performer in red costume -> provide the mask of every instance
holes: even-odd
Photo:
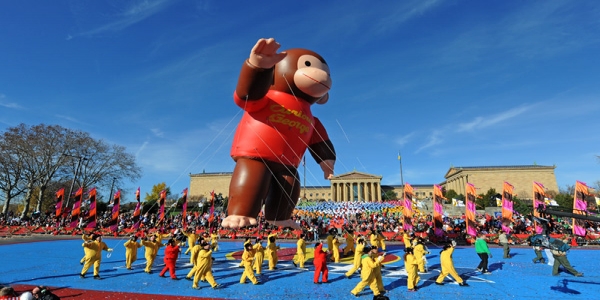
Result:
[[[315,244],[314,252],[314,256],[313,263],[315,267],[314,278],[314,284],[324,283],[328,283],[328,269],[326,261],[327,261],[327,251],[322,251],[323,243],[319,242]],[[322,280],[323,281],[319,282],[319,278],[322,272]]]
[[[159,275],[161,277],[165,277],[165,272],[169,271],[171,279],[177,279],[175,272],[176,261],[180,252],[180,249],[175,239],[170,239],[166,248],[165,247],[164,260],[165,266],[162,270]]]
[[[299,197],[301,185],[298,176],[297,168],[307,148],[324,173],[324,178],[328,179],[332,177],[336,156],[333,145],[320,121],[312,115],[310,107],[313,103],[324,104],[328,99],[328,92],[332,83],[328,66],[323,58],[315,52],[304,49],[291,49],[277,54],[280,45],[273,38],[259,40],[253,48],[248,59],[243,64],[234,96],[235,103],[245,111],[239,124],[232,144],[231,155],[236,162],[230,185],[229,194],[228,215],[222,222],[222,227],[237,228],[257,224],[256,218],[265,199],[265,217],[268,222],[278,226],[299,228],[290,218]]]

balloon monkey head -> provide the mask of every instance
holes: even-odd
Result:
[[[329,67],[323,58],[315,52],[307,49],[294,49],[278,52],[280,45],[273,38],[258,40],[243,63],[234,95],[234,103],[245,111],[237,127],[230,154],[236,163],[230,184],[227,214],[221,225],[227,228],[239,228],[257,224],[257,217],[263,208],[266,221],[277,226],[299,228],[298,224],[292,219],[292,213],[299,199],[301,188],[297,169],[307,149],[323,171],[325,179],[330,179],[333,175],[336,153],[324,127],[320,120],[312,115],[311,105],[315,103],[324,104],[329,100],[329,92],[332,82]]]

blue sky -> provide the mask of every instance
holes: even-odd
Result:
[[[176,194],[189,185],[189,173],[232,171],[234,164],[229,154],[233,132],[242,114],[232,98],[241,64],[258,38],[275,37],[284,48],[308,48],[321,54],[330,66],[333,82],[329,103],[313,107],[313,114],[322,120],[338,152],[336,175],[356,170],[383,176],[383,184],[400,184],[400,169],[397,154],[401,150],[404,181],[413,184],[441,183],[450,166],[521,165],[554,165],[559,188],[580,180],[592,185],[600,179],[600,137],[597,133],[600,123],[600,1],[293,1],[269,2],[231,1],[72,1],[5,1],[0,4],[0,130],[16,125],[55,124],[88,132],[95,138],[127,147],[143,170],[143,178],[120,188],[133,192],[139,185],[145,194],[155,183],[166,182]],[[327,185],[317,164],[307,156],[306,185]]]

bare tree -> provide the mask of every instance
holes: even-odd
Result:
[[[22,194],[25,190],[25,181],[22,158],[16,150],[16,149],[11,146],[9,141],[6,140],[4,134],[0,138],[0,190],[5,201],[2,212],[6,219],[8,217],[9,207],[12,199]]]
[[[0,190],[4,191],[6,202],[4,212],[6,212],[11,199],[25,192],[25,206],[21,216],[23,217],[28,214],[33,193],[39,189],[36,211],[41,211],[45,199],[53,198],[45,192],[49,185],[56,181],[76,183],[72,178],[76,177],[79,187],[92,187],[105,188],[114,182],[118,184],[126,179],[133,180],[138,179],[141,175],[141,169],[136,165],[134,156],[126,152],[124,147],[117,145],[110,145],[103,141],[94,139],[87,133],[69,129],[56,125],[49,126],[42,124],[30,127],[24,124],[9,128],[0,137],[0,144],[2,148],[0,163]]]

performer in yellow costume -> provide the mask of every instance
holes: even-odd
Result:
[[[213,252],[219,251],[218,250],[218,240],[219,236],[215,230],[210,234],[211,244],[211,248]]]
[[[190,252],[190,260],[193,265],[192,269],[190,270],[186,276],[186,279],[191,279],[194,275],[198,269],[198,265],[197,264],[198,260],[198,256],[203,247],[200,245],[207,242],[202,239],[202,237],[199,237],[199,239],[197,243],[193,246],[191,251]]]
[[[382,233],[381,231],[377,231],[377,238],[380,246],[382,250],[382,251],[386,251],[386,246],[385,242],[386,238],[385,237]]]
[[[449,275],[450,275],[458,282],[459,286],[468,286],[468,284],[459,276],[454,267],[452,255],[456,245],[456,241],[453,241],[449,244],[444,246],[442,251],[440,252],[441,274],[437,277],[436,282],[437,285],[443,285],[444,278]]]
[[[138,249],[142,247],[141,242],[140,244],[137,240],[137,236],[134,235],[130,237],[130,238],[124,245],[126,249],[126,254],[125,252],[126,260],[126,267],[128,270],[132,270],[131,264],[132,265],[137,259]]]
[[[357,296],[367,285],[372,291],[375,296],[381,295],[377,284],[375,271],[373,271],[376,267],[380,266],[384,256],[377,256],[377,248],[372,246],[373,247],[365,247],[363,256],[361,262],[362,267],[361,270],[361,281],[357,285],[351,292],[352,295]]]
[[[202,244],[200,245],[201,249],[197,255],[196,270],[194,275],[193,284],[192,288],[197,289],[199,288],[198,285],[199,280],[205,279],[209,283],[214,290],[220,287],[216,282],[212,273],[212,254],[211,245],[206,241],[202,241]]]
[[[246,245],[251,244],[251,238],[247,237],[249,238],[246,238],[243,244],[243,247],[245,250],[246,246]],[[243,260],[241,260],[239,266],[239,268],[244,268],[244,264]]]
[[[102,241],[102,236],[98,235],[93,235],[92,240],[85,242],[82,246],[90,251],[87,252],[85,262],[80,275],[81,278],[85,278],[85,275],[90,267],[93,265],[94,267],[93,271],[94,275],[94,279],[100,279],[99,272],[102,254],[101,256],[102,249],[103,250],[110,252],[114,250],[110,248]]]
[[[356,246],[354,252],[354,256],[353,267],[344,275],[349,278],[351,276],[361,267],[361,261],[364,249],[365,249],[365,241],[363,237],[359,236],[357,240]]]
[[[147,239],[142,240],[142,244],[145,248],[145,253],[146,265],[145,272],[149,274],[153,273],[152,272],[152,266],[158,252],[158,249],[163,246],[160,242],[157,241],[157,239],[156,235],[151,235],[148,241]]]
[[[198,234],[196,234],[196,232],[195,228],[191,228],[191,227],[186,230],[187,231],[181,232],[187,237],[188,249],[184,252],[186,253],[183,254],[188,255],[191,251],[195,244],[196,245],[198,238]]]
[[[332,250],[333,254],[333,260],[335,263],[339,263],[340,259],[340,250],[339,252],[340,243],[339,239],[337,236],[333,239],[332,244],[333,246]]]
[[[269,236],[269,239],[267,247],[267,254],[269,261],[269,270],[273,270],[277,269],[278,258],[278,254],[277,252],[280,248],[281,247],[275,244],[276,240],[275,236]]]
[[[253,249],[255,252],[253,267],[257,275],[262,275],[262,267],[265,255],[265,249],[262,244],[262,239],[258,238],[257,237],[254,246],[253,244]]]
[[[259,284],[258,280],[256,278],[252,269],[252,264],[254,259],[254,255],[255,253],[253,249],[251,244],[246,244],[245,247],[244,252],[242,256],[242,261],[244,265],[244,271],[240,279],[240,283],[244,284],[245,282],[246,284],[246,278],[248,278],[254,285]]]
[[[345,238],[346,244],[343,250],[343,256],[346,257],[350,252],[354,251],[355,246],[354,243],[355,236],[351,230],[347,230],[345,234]]]
[[[412,247],[412,240],[411,235],[413,234],[409,234],[408,231],[405,230],[403,233],[403,242],[405,246],[405,249],[411,247]]]
[[[329,231],[329,233],[326,239],[327,245],[327,251],[328,249],[330,253],[332,253],[333,245],[333,239],[335,238],[337,231],[336,229],[332,228]]]
[[[81,258],[80,263],[82,265],[84,264],[85,260],[88,255],[89,250],[87,248],[83,247],[84,252],[84,256]],[[91,241],[92,239],[92,234],[87,234],[83,233],[82,235],[82,239],[84,242]]]
[[[296,259],[291,261],[294,265],[295,266],[299,266],[300,268],[304,268],[306,249],[305,235],[303,232],[302,235],[301,233],[297,242],[297,246]]]
[[[418,237],[417,239],[416,237],[416,242],[413,249],[415,259],[416,259],[417,264],[418,268],[418,272],[422,273],[426,273],[425,266],[427,261],[425,255],[430,253],[426,248],[425,246],[422,238]]]
[[[407,285],[408,291],[413,292],[417,290],[417,285],[420,280],[417,270],[418,270],[418,264],[414,255],[413,248],[409,247],[405,249],[404,261],[407,274],[408,278],[407,279]]]
[[[379,239],[377,233],[377,231],[373,229],[370,234],[369,237],[370,243],[372,247],[376,247],[378,249],[380,248],[380,244]]]
[[[160,229],[154,233],[155,237],[156,237],[156,241],[161,244],[162,244],[162,240],[167,238],[170,237],[171,234],[166,232],[163,228]]]

